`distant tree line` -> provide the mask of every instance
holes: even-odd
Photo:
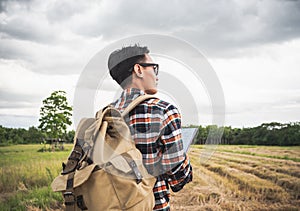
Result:
[[[272,122],[270,123],[264,123],[259,126],[255,127],[247,128],[233,128],[229,126],[221,127],[215,125],[205,126],[207,127],[199,126],[190,126],[193,127],[198,127],[198,133],[194,144],[204,144],[208,142],[213,143],[223,144],[240,145],[266,145],[289,146],[300,146],[300,122],[288,123],[284,124],[276,122]]]
[[[44,143],[47,139],[48,138],[53,138],[44,132],[43,132],[39,129],[33,126],[28,129],[20,128],[7,128],[0,125],[0,145],[19,144],[26,144],[39,143],[37,144]],[[73,138],[75,133],[73,130],[71,131],[66,132],[62,138],[63,139],[67,142],[73,142]]]
[[[198,128],[198,133],[194,144],[204,144],[208,142],[220,144],[243,145],[267,145],[290,146],[300,146],[300,122],[283,124],[281,123],[273,122],[271,123],[265,123],[257,127],[245,128],[233,128],[229,126],[223,127],[219,127],[215,125],[205,126],[188,126],[191,127]],[[48,138],[53,138],[49,134],[42,132],[39,128],[31,127],[29,129],[17,128],[7,128],[0,125],[0,145],[15,144],[21,144],[42,143]],[[73,138],[75,133],[73,130],[65,133],[62,138],[67,142],[73,142]],[[212,142],[211,139],[215,139]]]

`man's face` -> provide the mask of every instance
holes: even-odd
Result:
[[[141,66],[141,68],[143,72],[143,83],[144,89],[147,94],[153,94],[157,93],[157,89],[158,79],[157,75],[155,73],[154,66]],[[153,63],[153,61],[151,57],[147,54],[145,56],[145,61],[144,59],[143,63]]]

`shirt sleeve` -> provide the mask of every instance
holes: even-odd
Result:
[[[162,169],[164,172],[164,176],[168,182],[172,190],[176,192],[182,189],[184,185],[192,180],[192,167],[190,163],[189,157],[184,153],[183,147],[181,129],[181,116],[177,108],[170,104],[165,111],[163,123],[161,132],[160,141],[162,149],[161,162],[160,164]]]

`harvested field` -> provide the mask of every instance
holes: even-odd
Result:
[[[300,163],[294,160],[300,159],[300,147],[288,148],[275,147],[275,152],[272,151],[274,147],[269,147],[221,146],[217,147],[215,152],[209,160],[205,162],[201,162],[200,158],[204,148],[200,146],[194,146],[189,153],[194,171],[194,182],[187,185],[181,192],[173,193],[172,204],[173,210],[272,210],[300,210]]]

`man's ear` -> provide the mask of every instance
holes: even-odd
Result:
[[[136,64],[135,63],[133,70],[135,73],[137,77],[142,78],[143,78],[143,72],[140,67],[140,65]]]

